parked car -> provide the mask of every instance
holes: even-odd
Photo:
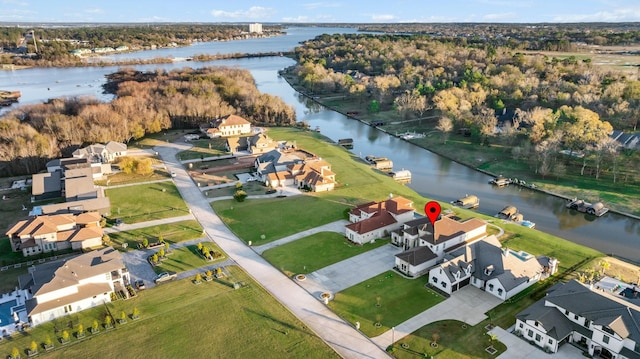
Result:
[[[164,282],[173,280],[177,278],[177,274],[173,272],[165,272],[158,274],[154,280],[154,281],[156,284]]]
[[[122,226],[120,225],[124,224],[123,220],[120,218],[116,218],[115,221],[114,225],[117,227]]]
[[[170,174],[171,174],[171,177],[175,177],[178,175],[176,173],[172,171]]]
[[[143,280],[139,280],[135,281],[135,286],[137,290],[142,290],[146,288],[145,284]]]

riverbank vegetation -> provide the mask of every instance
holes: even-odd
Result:
[[[390,132],[419,134],[410,141],[475,168],[480,167],[492,173],[538,181],[556,182],[564,180],[581,189],[587,189],[595,183],[608,183],[611,188],[625,187],[624,194],[640,192],[640,154],[610,137],[613,129],[635,132],[640,120],[640,82],[637,77],[601,68],[586,59],[548,57],[543,55],[517,53],[508,48],[475,44],[471,45],[423,35],[323,35],[306,42],[295,50],[299,64],[282,73],[296,88],[315,99],[352,117],[380,127]],[[640,214],[640,208],[627,207],[612,195],[603,199],[611,200],[623,210]],[[457,148],[471,148],[471,156],[458,157]],[[495,162],[484,160],[486,152],[491,159],[496,151],[500,152]]]
[[[256,125],[290,125],[295,123],[295,111],[280,98],[259,92],[249,71],[222,67],[207,67],[196,69],[186,68],[169,71],[160,70],[145,72],[125,68],[109,76],[105,89],[117,96],[109,104],[92,98],[65,98],[53,99],[43,104],[22,106],[0,117],[0,174],[8,176],[39,171],[48,160],[70,154],[74,149],[87,144],[113,141],[126,142],[171,128],[195,128],[214,118],[231,114],[240,115]]]
[[[0,63],[24,66],[51,67],[85,66],[94,64],[81,57],[71,53],[75,50],[83,50],[83,54],[102,54],[126,51],[148,50],[171,47],[186,46],[200,42],[239,40],[249,38],[274,36],[283,34],[280,26],[263,26],[263,33],[248,33],[248,25],[222,24],[174,24],[130,25],[118,24],[120,25],[36,27],[26,30],[22,27],[0,27],[0,46],[6,50],[0,56]],[[169,58],[148,60],[142,63],[160,63],[174,60]],[[137,62],[127,62],[130,64],[142,62],[138,59]],[[98,66],[105,65],[96,60]]]

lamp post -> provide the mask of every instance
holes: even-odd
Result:
[[[395,341],[395,327],[393,327],[391,328],[392,332],[392,337],[391,346],[393,346]]]

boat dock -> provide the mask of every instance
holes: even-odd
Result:
[[[566,205],[567,208],[599,217],[603,215],[609,211],[609,209],[605,207],[602,202],[597,202],[592,204],[580,199],[574,198]]]

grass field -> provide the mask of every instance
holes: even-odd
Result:
[[[496,357],[506,350],[506,346],[498,341],[491,342],[483,323],[477,325],[473,327],[463,327],[464,323],[451,320],[446,320],[433,323],[423,327],[410,335],[398,341],[395,345],[394,357],[398,358],[407,359],[416,358],[416,352],[434,356],[435,358],[458,359],[465,359],[478,358],[487,359]],[[491,345],[498,351],[493,355],[490,354],[484,349]],[[435,334],[438,344],[437,349],[431,346]],[[407,346],[407,349],[403,349],[403,344]]]
[[[202,139],[190,141],[193,146],[192,150],[182,151],[177,155],[179,160],[185,160],[218,156],[229,154],[226,150],[225,145],[227,140],[223,138],[216,138],[214,139]]]
[[[87,333],[84,340],[79,341],[72,335],[71,343],[63,346],[56,342],[56,351],[38,357],[53,358],[229,358],[339,358],[336,354],[287,310],[238,268],[228,266],[234,281],[246,283],[241,289],[233,290],[230,285],[217,282],[206,282],[200,285],[193,285],[189,279],[164,284],[161,290],[145,290],[130,300],[113,302],[107,306],[116,319],[121,311],[130,314],[135,306],[140,312],[140,319],[132,321],[108,331],[103,330],[97,335]],[[47,323],[30,330],[27,334],[0,341],[0,354],[7,356],[15,346],[26,359],[25,350],[32,340],[39,344],[43,343],[47,335],[55,342],[60,333],[54,333],[54,323]],[[61,328],[72,319],[81,323],[87,332],[94,319],[103,322],[106,308],[101,306],[55,322]],[[72,334],[76,332],[75,328],[67,330]]]
[[[106,189],[106,194],[109,198],[111,202],[111,215],[109,219],[120,218],[126,223],[135,223],[179,216],[187,214],[188,210],[186,204],[181,197],[175,184],[171,181],[162,182]]]
[[[216,201],[211,204],[215,211],[231,229],[236,235],[246,242],[252,241],[254,245],[259,245],[273,241],[304,230],[345,218],[345,210],[350,207],[342,203],[327,201],[315,196],[296,196],[287,198],[253,199],[248,199],[243,202],[238,202],[234,200]]]
[[[382,333],[444,300],[442,296],[425,287],[428,278],[413,279],[406,279],[392,271],[388,271],[336,294],[334,300],[329,302],[329,307],[347,321],[351,323],[360,322],[360,330],[369,337],[374,337]],[[382,325],[377,327],[373,324],[378,322]]]
[[[289,276],[301,273],[309,273],[322,268],[389,243],[389,241],[383,240],[377,240],[374,244],[369,243],[362,245],[356,245],[347,241],[342,234],[334,232],[320,232],[284,245],[279,246],[268,250],[263,253],[263,257],[274,266]]]
[[[197,268],[223,260],[227,257],[223,254],[221,257],[217,258],[213,261],[206,261],[199,253],[196,245],[187,246],[172,250],[170,254],[166,256],[167,258],[163,260],[159,265],[154,267],[154,271],[157,273],[168,272],[182,272]],[[223,253],[219,247],[213,243],[209,242],[205,242],[205,246],[210,250],[212,250],[217,253]]]
[[[122,243],[127,243],[127,250],[136,250],[145,237],[149,243],[158,242],[160,235],[165,242],[172,244],[194,239],[198,238],[203,236],[202,232],[202,228],[198,222],[193,220],[165,224],[138,229],[113,233],[109,234],[110,239],[117,249],[122,249]]]

